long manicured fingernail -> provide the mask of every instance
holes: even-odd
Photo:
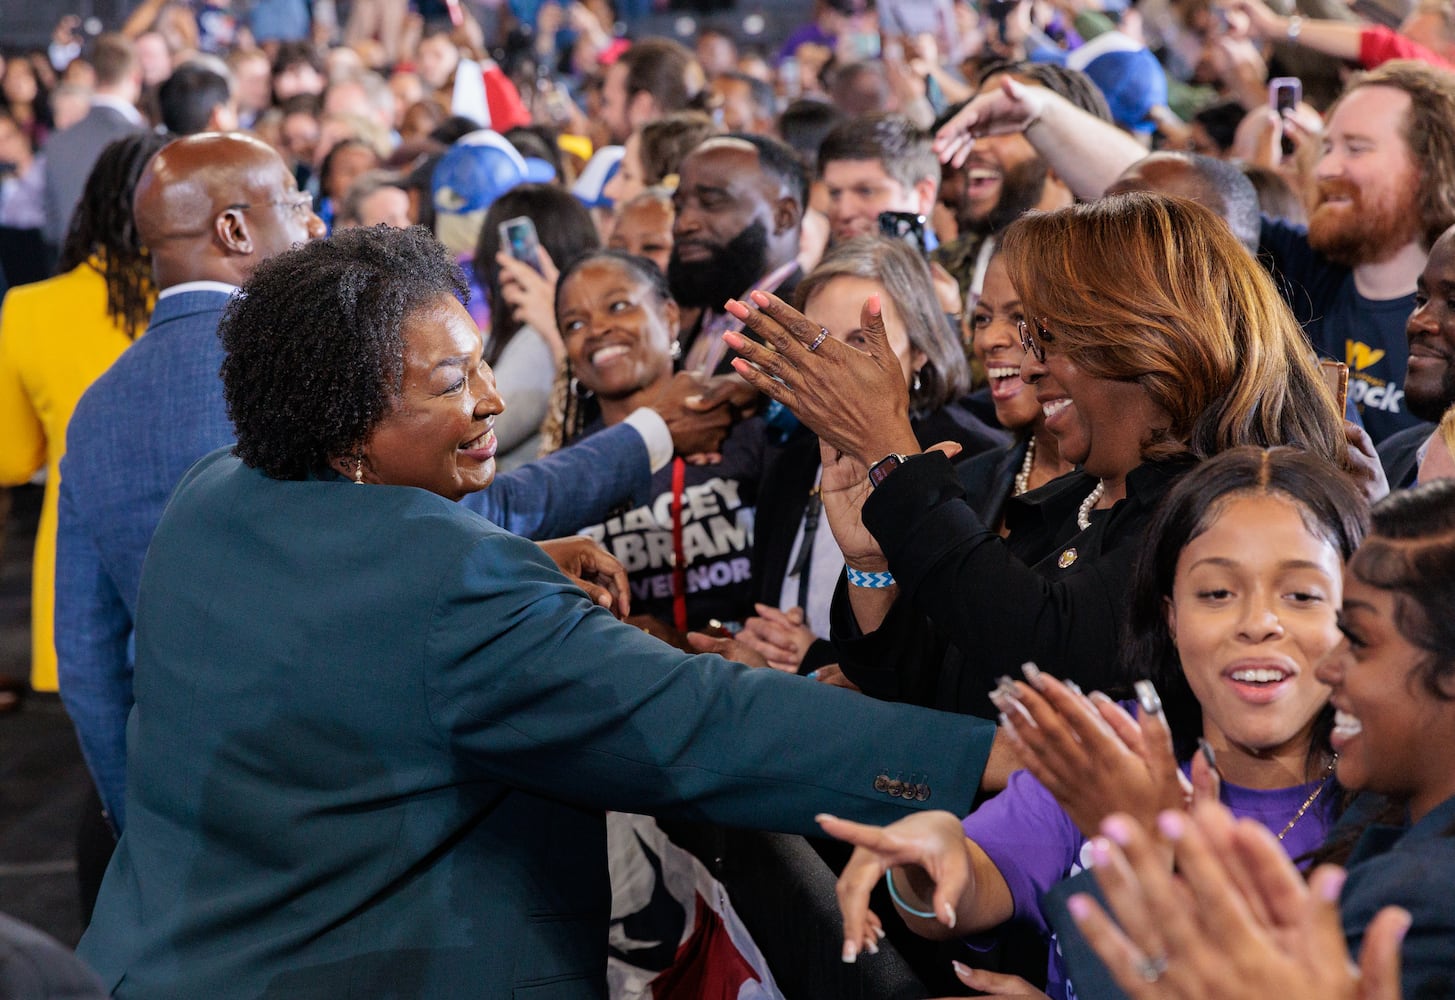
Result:
[[[1180,812],[1170,810],[1160,813],[1157,819],[1157,825],[1162,834],[1172,841],[1178,841],[1183,837],[1186,831],[1186,817]]]
[[[956,926],[956,920],[957,918],[955,908],[950,902],[946,902],[943,907],[943,911],[946,925],[952,929]]]
[[[1106,866],[1110,864],[1112,859],[1111,844],[1107,838],[1098,836],[1092,839],[1090,843],[1090,850],[1093,864],[1097,866]]]
[[[1089,918],[1091,914],[1091,901],[1085,893],[1078,893],[1068,898],[1066,903],[1068,911],[1075,921],[1082,922]]]
[[[1021,667],[1024,678],[1031,687],[1039,691],[1044,687],[1045,681],[1042,672],[1034,662],[1026,661]]]
[[[876,940],[871,940],[865,943],[865,952],[870,955],[877,955],[879,951],[878,945]]]
[[[1412,916],[1408,911],[1401,908],[1397,908],[1399,915],[1400,925],[1395,934],[1396,939],[1396,943],[1401,943],[1412,924]]]
[[[1155,716],[1161,714],[1163,709],[1162,702],[1152,682],[1147,680],[1140,680],[1135,683],[1134,687],[1141,710],[1146,714]]]
[[[1062,682],[1064,686],[1078,696],[1082,696],[1084,693],[1081,687],[1075,682],[1069,679],[1064,679]]]
[[[1199,751],[1208,765],[1216,774],[1217,768],[1217,764],[1215,751],[1209,742],[1204,737],[1197,740]]]
[[[1110,840],[1123,847],[1127,846],[1131,838],[1131,827],[1123,817],[1113,816],[1103,821],[1101,825],[1101,830]]]
[[[820,823],[828,821],[833,821],[837,819],[837,817],[831,814],[824,813],[820,813],[814,816],[815,822]]]
[[[1325,877],[1320,887],[1320,895],[1325,902],[1336,903],[1339,899],[1348,874],[1341,869],[1330,873]]]
[[[970,980],[974,978],[974,970],[958,961],[952,961],[952,967],[958,977],[964,980]]]
[[[877,936],[879,940],[884,940],[887,936],[886,931],[881,927],[876,927],[875,930]]]
[[[767,294],[760,290],[754,290],[750,295],[751,300],[760,307],[769,305],[771,300]]]
[[[1011,698],[1008,702],[1011,708],[1019,714],[1027,725],[1034,729],[1040,729],[1034,718],[1022,702],[1015,698]]]
[[[880,315],[882,307],[880,297],[877,293],[869,296],[867,304],[869,312],[873,315]]]
[[[853,964],[856,962],[859,952],[858,946],[852,941],[846,941],[842,949],[841,958],[842,962],[846,964]]]

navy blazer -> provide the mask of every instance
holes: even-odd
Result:
[[[235,440],[218,375],[224,355],[216,332],[230,294],[222,291],[190,290],[167,296],[158,301],[146,333],[83,395],[70,421],[60,486],[55,623],[60,689],[103,803],[118,830],[124,825],[125,721],[132,702],[130,644],[143,558],[170,494],[187,469],[202,456]],[[645,443],[636,431],[625,425],[592,437],[591,441],[499,476],[492,487],[461,502],[509,530],[535,539],[563,536],[649,494],[651,476]]]
[[[534,545],[433,494],[411,487],[357,486],[334,474],[310,481],[275,481],[218,451],[186,474],[156,531],[143,576],[137,633],[136,704],[129,726],[128,820],[79,951],[118,998],[275,997],[578,998],[604,996],[609,900],[603,809],[812,834],[820,810],[882,824],[917,808],[968,809],[995,731],[990,722],[889,704],[772,671],[679,652],[595,607]]]

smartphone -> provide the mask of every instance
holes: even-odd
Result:
[[[902,212],[886,211],[879,213],[878,220],[881,234],[887,237],[904,241],[923,255],[928,255],[926,236],[926,217],[912,212]]]
[[[1336,411],[1341,419],[1345,413],[1346,405],[1348,378],[1348,368],[1345,363],[1329,359],[1324,359],[1319,362],[1320,372],[1335,398],[1336,404]]]
[[[510,256],[527,264],[538,272],[542,272],[539,238],[533,222],[529,217],[520,216],[507,220],[499,224],[500,245]]]
[[[1268,89],[1270,107],[1282,118],[1284,112],[1295,110],[1302,99],[1302,90],[1301,79],[1294,77],[1280,77],[1269,80]],[[1294,148],[1292,142],[1285,136],[1282,141],[1282,151],[1285,156],[1290,155]]]

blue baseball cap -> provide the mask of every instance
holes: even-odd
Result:
[[[1135,132],[1150,133],[1156,129],[1149,117],[1152,108],[1167,105],[1168,91],[1166,75],[1156,57],[1145,47],[1121,32],[1113,31],[1101,35],[1067,55],[1066,66],[1086,73],[1103,93],[1116,123]]]
[[[463,136],[443,154],[432,176],[432,197],[437,213],[462,214],[485,211],[500,195],[526,182],[547,183],[556,180],[554,166],[542,160],[524,157],[500,134],[490,130],[480,130]]]

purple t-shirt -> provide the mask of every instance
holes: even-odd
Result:
[[[1041,895],[1057,883],[1091,866],[1086,839],[1047,789],[1026,770],[1013,772],[1005,790],[988,800],[962,821],[965,834],[983,849],[1004,877],[1014,902],[1014,919],[1027,922],[1055,941],[1040,908]],[[1277,790],[1249,789],[1223,782],[1220,800],[1237,816],[1254,819],[1276,833],[1284,829],[1322,780]],[[1332,821],[1331,811],[1337,796],[1325,791],[1286,834],[1282,842],[1290,857],[1298,857],[1321,844]],[[1058,948],[1052,947],[1049,963],[1047,993],[1054,1000],[1074,1000],[1076,994],[1067,979]]]

